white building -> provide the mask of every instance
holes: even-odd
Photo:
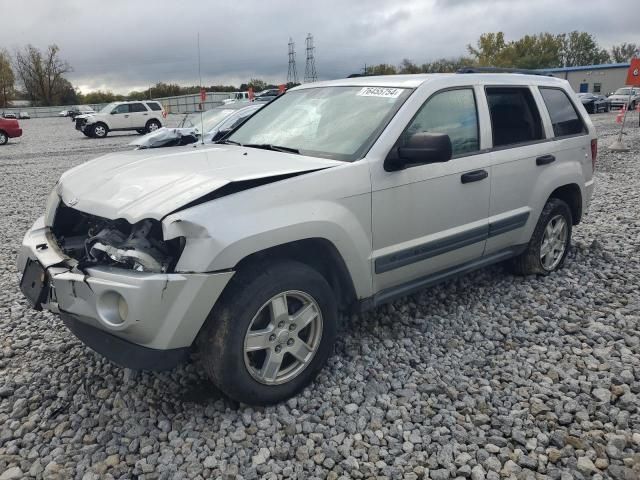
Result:
[[[607,95],[624,86],[625,84],[629,63],[617,63],[615,64],[606,64],[582,66],[545,69],[543,70],[549,73],[556,77],[568,80],[575,92],[589,92]]]

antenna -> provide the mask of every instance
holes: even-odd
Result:
[[[292,83],[297,84],[298,80],[295,57],[295,44],[290,36],[288,46],[288,59],[289,59],[287,79],[287,83]]]
[[[306,38],[306,61],[304,81],[306,83],[311,83],[317,81],[317,76],[315,64],[314,51],[315,49],[313,41],[313,36],[309,33]]]
[[[199,83],[200,89],[201,93],[203,88],[202,85],[201,66],[200,43],[200,35],[198,31],[197,38],[198,64]],[[204,101],[200,109],[201,125],[202,131],[200,135],[201,139],[201,144],[204,145],[204,124],[203,119]]]

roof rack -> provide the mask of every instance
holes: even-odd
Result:
[[[549,73],[544,71],[525,69],[512,68],[490,67],[464,67],[459,69],[456,73],[460,74],[477,73],[512,73],[532,75],[545,76],[553,76]]]

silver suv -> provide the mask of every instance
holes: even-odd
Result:
[[[115,102],[108,104],[97,113],[81,114],[75,116],[75,128],[89,137],[102,138],[106,137],[110,131],[127,131],[134,130],[141,134],[153,132],[162,127],[165,113],[159,102],[155,101],[127,101],[125,102]]]
[[[542,76],[474,73],[353,78],[298,86],[267,105],[215,145],[176,147],[169,156],[163,149],[117,152],[83,164],[63,174],[50,196],[45,213],[26,234],[18,257],[22,291],[35,307],[57,312],[70,330],[89,346],[122,366],[137,368],[171,368],[194,352],[211,380],[230,397],[251,404],[275,403],[292,395],[308,384],[330,356],[342,313],[369,309],[477,268],[508,259],[517,273],[546,275],[561,267],[569,250],[572,228],[580,222],[591,198],[597,149],[596,133],[588,115],[566,81]]]

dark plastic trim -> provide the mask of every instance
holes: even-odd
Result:
[[[152,349],[129,342],[81,321],[77,316],[61,311],[59,316],[72,333],[86,345],[98,353],[120,366],[137,370],[169,370],[186,361],[189,357],[190,347],[165,350]]]

